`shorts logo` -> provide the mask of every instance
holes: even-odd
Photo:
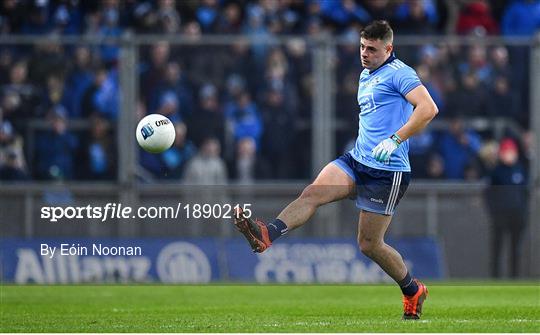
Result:
[[[370,201],[382,204],[385,202],[381,199],[370,198]]]

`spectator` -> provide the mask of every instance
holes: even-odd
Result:
[[[81,167],[80,171],[82,179],[97,180],[108,180],[113,179],[116,175],[116,146],[111,129],[111,125],[109,121],[103,117],[98,115],[93,115],[90,120],[90,126],[89,135],[84,137],[85,139],[81,144],[81,150],[79,163]]]
[[[20,32],[21,27],[24,21],[27,16],[25,12],[24,4],[22,2],[11,0],[7,1],[0,1],[0,34],[14,34]]]
[[[503,35],[510,36],[533,36],[540,28],[540,2],[537,0],[515,0],[509,3],[509,4],[504,12],[501,25]]]
[[[278,18],[281,23],[282,27],[282,34],[291,34],[298,33],[300,28],[300,22],[302,18],[300,12],[301,8],[299,7],[303,6],[302,2],[296,2],[298,3],[282,1],[280,2],[275,2],[277,6],[276,11],[271,14]],[[271,1],[266,1],[266,3],[274,3]]]
[[[511,79],[512,73],[512,69],[510,68],[509,59],[508,49],[504,46],[500,45],[495,47],[491,51],[490,56],[492,67],[493,74],[496,76],[503,76]]]
[[[501,277],[501,269],[500,264],[504,240],[507,235],[510,240],[510,255],[509,262],[510,276],[514,278],[518,277],[519,271],[522,235],[526,225],[528,212],[527,177],[526,171],[520,163],[518,146],[513,139],[506,138],[501,141],[499,149],[499,162],[491,174],[490,181],[490,186],[486,191],[486,202],[491,215],[492,230],[491,261],[491,273],[493,277]]]
[[[186,184],[201,185],[223,185],[227,183],[227,171],[226,164],[220,156],[220,151],[221,149],[219,141],[215,138],[207,138],[203,140],[200,150],[187,164],[183,180]]]
[[[262,133],[263,125],[257,105],[253,102],[249,93],[244,91],[238,95],[237,99],[225,109],[225,114],[227,122],[231,125],[232,128],[233,138],[237,141],[242,138],[247,137],[251,137],[258,143]]]
[[[84,94],[92,84],[94,80],[94,75],[91,70],[92,62],[92,56],[89,48],[85,46],[79,46],[75,48],[74,57],[74,65],[66,79],[65,88],[65,98],[64,102],[70,118],[80,118],[84,116],[82,108]]]
[[[427,178],[429,173],[428,172],[428,168],[433,155],[434,145],[435,140],[433,132],[426,130],[425,131],[410,138],[409,141],[409,153],[410,161],[413,173],[416,178]]]
[[[94,84],[88,87],[83,96],[82,103],[82,110],[84,118],[93,115],[98,115],[106,118],[110,120],[116,120],[119,112],[119,92],[118,73],[116,70],[108,71],[106,67],[100,66],[97,70],[94,79]]]
[[[441,154],[444,164],[444,168],[445,178],[452,179],[465,179],[465,170],[469,167],[478,159],[478,152],[481,146],[481,141],[479,135],[472,130],[465,128],[464,120],[460,117],[454,117],[450,122],[449,129],[439,134],[436,149]]]
[[[451,115],[457,113],[469,117],[482,116],[486,116],[487,108],[486,109],[488,97],[486,89],[480,82],[477,76],[473,73],[467,73],[462,75],[461,80],[461,87],[457,89],[454,94],[448,96],[448,108],[452,111]]]
[[[309,18],[305,21],[304,28],[305,33],[309,36],[315,37],[316,36],[320,36],[325,33],[325,32],[322,21],[318,16],[313,16]]]
[[[155,87],[152,94],[150,94],[149,110],[160,113],[167,116],[171,115],[170,119],[174,121],[184,120],[192,113],[193,105],[193,100],[191,87],[178,63],[174,62],[169,62],[166,67],[163,81],[156,87]],[[163,108],[163,103],[167,100],[171,101],[175,100],[174,111],[158,111]]]
[[[435,82],[432,76],[432,73],[429,67],[425,65],[420,65],[415,69],[422,83],[426,88],[430,94],[436,104],[440,109],[444,109],[443,94],[437,82]]]
[[[294,144],[296,134],[294,121],[296,111],[287,99],[287,91],[282,81],[271,81],[264,93],[264,101],[262,109],[265,130],[262,141],[262,148],[261,152],[267,161],[274,162],[279,162],[279,164],[275,164],[270,172],[270,178],[291,178],[294,170],[294,154],[291,150]]]
[[[36,106],[39,106],[39,96],[37,87],[28,81],[27,75],[28,71],[27,63],[21,60],[15,63],[11,68],[9,74],[9,83],[1,87],[2,107],[3,118],[11,122],[17,133],[24,133],[26,122],[32,117],[37,115]]]
[[[492,67],[487,58],[487,51],[485,46],[479,45],[472,45],[468,50],[468,57],[466,62],[462,62],[459,66],[460,74],[470,73],[475,75],[481,83],[487,86],[491,83],[492,77]]]
[[[203,85],[207,82],[215,83],[221,90],[223,81],[226,76],[225,71],[225,66],[223,59],[225,56],[227,47],[216,45],[212,46],[212,51],[210,54],[205,46],[195,45],[182,46],[181,51],[184,61],[184,66],[189,69],[189,80],[194,86],[199,87]],[[198,22],[192,21],[186,25],[184,34],[188,38],[194,41],[198,40],[201,36],[201,29]]]
[[[257,43],[262,40],[267,41],[271,39],[271,35],[264,23],[265,19],[265,13],[263,8],[257,4],[248,5],[247,12],[247,18],[242,32],[249,38],[254,57],[255,62],[258,67],[262,67],[267,56],[268,50],[268,43]]]
[[[396,19],[395,29],[397,33],[402,34],[428,35],[436,33],[437,15],[436,7],[432,0],[411,0],[400,4],[396,9],[395,19]]]
[[[320,1],[322,17],[330,21],[337,26],[338,30],[340,30],[347,26],[353,21],[360,22],[363,24],[367,24],[373,19],[367,10],[359,4],[353,0],[344,0],[342,1]]]
[[[229,75],[226,81],[226,90],[224,98],[225,106],[230,106],[234,105],[236,100],[238,99],[240,95],[248,89],[246,86],[245,79],[240,75],[236,73],[231,73],[233,74]]]
[[[254,74],[258,72],[252,54],[251,46],[247,40],[241,38],[233,42],[231,46],[227,48],[227,52],[224,53],[225,57],[221,60],[224,64],[226,73],[234,73],[238,74],[243,78],[245,78],[247,85],[246,89],[249,88],[257,88],[259,87],[258,83],[259,81]]]
[[[83,27],[84,35],[95,37],[101,34],[101,14],[98,7],[94,6],[97,8],[92,8],[91,10],[87,11],[85,16],[84,23]],[[100,53],[99,47],[96,47],[95,50],[96,54]]]
[[[4,162],[0,161],[0,180],[5,181],[24,181],[29,179],[28,175],[25,170],[18,165],[17,160],[17,153],[10,151],[12,152],[7,152]]]
[[[43,180],[58,179],[72,179],[74,174],[74,154],[77,147],[77,140],[67,128],[68,123],[66,110],[62,106],[58,105],[51,108],[47,117],[50,125],[50,129],[40,132],[36,137],[36,141],[34,157],[35,177]]]
[[[479,155],[481,162],[483,170],[483,176],[489,176],[495,168],[498,163],[499,143],[495,140],[487,140],[482,146],[479,152]]]
[[[337,69],[336,74],[338,78],[344,78],[348,74],[352,72],[351,69],[361,69],[361,65],[360,60],[358,56],[358,51],[360,36],[357,30],[350,28],[343,33],[342,36],[345,40],[347,42],[339,45],[337,51],[338,55],[336,58],[337,65]],[[354,74],[358,77],[359,73]],[[291,67],[293,71],[294,71],[294,67]]]
[[[165,178],[170,179],[178,180],[182,179],[186,165],[196,153],[197,150],[193,142],[186,138],[187,132],[187,128],[185,124],[179,121],[175,126],[176,137],[172,147],[168,150],[161,154],[161,159],[165,167]]]
[[[159,86],[162,80],[165,76],[170,57],[170,47],[168,43],[161,41],[151,46],[150,55],[150,60],[143,64],[141,71],[140,91],[144,98],[145,105],[150,106],[151,92],[154,92],[155,87]]]
[[[132,23],[135,29],[135,33],[154,33],[160,30],[158,27],[159,23],[159,17],[152,5],[149,1],[143,1],[138,3],[132,7]],[[163,29],[163,26],[159,27]]]
[[[23,140],[21,136],[17,134],[9,121],[0,121],[0,164],[9,166],[10,168],[14,168],[21,171],[26,171],[26,163],[24,158],[23,145]]]
[[[237,143],[237,152],[236,156],[234,160],[234,165],[233,169],[234,173],[234,177],[239,183],[244,184],[248,184],[253,182],[255,178],[256,170],[257,159],[256,148],[256,144],[253,138],[249,137],[241,138]]]
[[[462,47],[455,39],[449,39],[440,43],[436,48],[432,48],[432,46],[426,46],[429,51],[425,52],[429,55],[427,58],[431,58],[432,62],[428,66],[433,71],[432,75],[438,83],[438,85],[443,91],[447,91],[445,85],[449,78],[453,78],[457,76],[459,72],[459,68],[463,55]],[[424,58],[422,58],[422,62],[424,63]],[[423,48],[424,51],[427,48]]]
[[[389,0],[364,0],[366,10],[367,10],[371,16],[372,20],[383,20],[392,17],[393,12],[394,8],[394,3]]]
[[[80,8],[76,2],[70,1],[63,1],[53,5],[54,7],[52,13],[52,21],[53,25],[52,30],[56,33],[66,35],[73,35],[81,33],[82,19],[82,13]]]
[[[180,32],[181,17],[175,7],[175,0],[159,0],[158,5],[157,17],[159,21],[158,24],[159,29],[158,31],[165,34],[175,34]]]
[[[536,158],[535,155],[536,145],[535,143],[537,134],[534,134],[532,130],[525,130],[521,135],[521,142],[523,145],[523,158],[525,161],[529,161]]]
[[[55,41],[55,36],[51,35],[46,40],[46,42],[39,43],[34,46],[34,50],[28,64],[28,68],[29,80],[36,85],[41,86],[46,85],[47,78],[49,78],[52,74],[60,77],[65,77],[68,62],[65,56],[65,50],[62,44]]]
[[[165,167],[159,155],[153,154],[146,151],[139,147],[139,161],[142,168],[150,175],[157,178],[165,178],[166,174]]]
[[[222,34],[238,34],[241,32],[242,24],[242,11],[239,4],[234,2],[228,2],[223,10],[220,14],[217,25],[216,32]]]
[[[118,71],[113,68],[108,74],[107,78],[103,84],[96,93],[95,99],[95,103],[98,108],[99,113],[104,116],[110,120],[116,120],[119,113],[120,104],[119,97],[119,84]]]
[[[196,154],[197,150],[192,141],[186,138],[187,128],[184,123],[178,121],[175,125],[175,131],[176,135],[175,140],[171,148],[160,154],[152,154],[140,149],[139,154],[139,159],[141,166],[153,176],[160,179],[180,180],[183,176],[187,162]]]
[[[121,36],[123,30],[120,24],[120,17],[119,0],[110,0],[103,3],[104,5],[100,15],[101,20],[98,32],[98,36],[106,38],[111,37],[117,37]],[[100,54],[101,60],[104,64],[113,65],[117,63],[120,49],[116,44],[107,43],[100,46]]]
[[[521,121],[523,124],[524,118],[528,118],[528,113],[524,113],[518,108],[517,99],[514,93],[510,89],[510,85],[506,77],[501,76],[496,78],[493,87],[490,92],[487,106],[488,108],[488,115],[495,117],[504,117]]]
[[[2,85],[6,84],[9,80],[9,75],[11,68],[14,62],[14,58],[16,50],[11,48],[0,48],[0,84]]]
[[[204,139],[209,137],[216,138],[222,147],[225,142],[225,118],[218,97],[217,88],[211,84],[206,84],[199,90],[199,105],[195,113],[192,115],[188,124],[188,130],[190,128],[191,138],[197,146],[201,145]]]
[[[61,105],[65,108],[67,104],[68,99],[65,93],[65,87],[63,78],[56,75],[50,75],[47,79],[46,83],[45,92],[44,102],[46,109],[50,106],[55,105]],[[68,109],[68,116],[72,114]]]
[[[203,33],[214,32],[218,19],[219,11],[218,4],[217,0],[202,0],[196,11],[196,16],[199,23],[203,32]]]
[[[163,91],[159,97],[158,109],[154,112],[163,115],[169,118],[173,122],[180,122],[182,119],[180,115],[179,99],[178,98],[177,93],[171,90]]]
[[[311,56],[308,50],[306,41],[302,39],[292,39],[286,46],[286,54],[290,65],[289,68],[289,77],[291,80],[291,89],[296,88],[298,96],[297,110],[299,115],[303,116],[310,115],[311,111],[311,101],[307,93],[312,70]],[[353,64],[359,65],[360,61],[358,57],[352,58]],[[359,39],[357,39],[354,43],[355,54],[357,52],[357,47]],[[343,69],[345,62],[341,62],[337,64]],[[350,73],[350,63],[348,63],[349,67],[345,72]],[[353,48],[349,43],[348,45],[349,50]],[[341,77],[338,73],[338,77],[341,78]],[[359,75],[358,73],[356,80]]]
[[[354,122],[349,122],[351,117],[351,111],[358,109],[357,97],[358,91],[358,80],[362,68],[358,54],[360,35],[356,29],[349,28],[342,35],[346,42],[337,46],[336,69],[336,74],[337,78],[336,83],[337,87],[336,92],[336,118],[345,125],[345,129],[337,133],[336,142],[338,152],[341,152],[342,148],[352,137],[356,138],[353,134],[357,133],[357,127]],[[300,101],[299,105],[302,109],[298,111],[298,116],[310,117],[311,111],[310,109],[311,105],[310,97],[300,93]],[[302,83],[297,83],[295,87],[302,87]],[[294,124],[295,120],[290,120],[289,125]],[[295,72],[296,64],[290,69]],[[296,78],[296,75],[291,77]]]
[[[23,23],[21,29],[21,33],[26,34],[36,35],[40,35],[45,34],[51,31],[51,22],[49,14],[50,10],[48,1],[32,1],[26,9],[25,15],[26,19]]]
[[[428,159],[427,168],[427,174],[426,178],[431,179],[437,180],[444,179],[445,175],[443,158],[438,154],[434,153],[435,154],[430,155]]]
[[[506,46],[496,46],[491,51],[490,56],[492,64],[493,79],[491,80],[492,84],[496,83],[499,77],[505,78],[507,82],[509,94],[515,98],[514,107],[520,111],[515,114],[511,111],[509,116],[513,118],[514,114],[519,123],[526,128],[528,127],[528,112],[529,108],[528,99],[529,91],[528,87],[529,83],[528,79],[523,80],[518,78],[525,78],[529,77],[528,68],[526,64],[529,60],[529,51],[527,47],[511,47],[510,51]],[[513,61],[510,67],[510,52],[512,52]],[[492,89],[496,89],[493,84]]]
[[[489,3],[485,0],[475,0],[465,4],[462,8],[461,8],[458,19],[456,30],[458,34],[469,34],[473,33],[480,36],[483,36],[487,34],[492,35],[497,34],[499,30],[498,25],[491,13]]]
[[[81,107],[81,117],[87,118],[98,113],[99,113],[99,108],[96,104],[95,99],[97,92],[104,84],[107,78],[108,72],[107,68],[103,66],[99,66],[95,71],[93,78],[93,82],[84,92],[82,96]]]

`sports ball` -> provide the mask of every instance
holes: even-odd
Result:
[[[146,151],[152,153],[160,153],[170,148],[175,139],[175,128],[172,122],[165,116],[158,114],[150,114],[141,119],[137,126],[136,133],[136,138],[139,145]]]

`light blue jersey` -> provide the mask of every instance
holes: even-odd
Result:
[[[354,159],[367,166],[377,169],[391,171],[400,171],[407,172],[411,171],[408,155],[409,147],[408,141],[403,142],[392,154],[388,162],[378,162],[372,156],[371,151],[382,141],[388,138],[397,131],[407,122],[413,111],[413,107],[404,97],[413,89],[422,84],[415,71],[392,55],[382,66],[371,72],[365,68],[360,76],[357,98],[360,109],[359,120],[359,131],[355,146],[350,152]]]

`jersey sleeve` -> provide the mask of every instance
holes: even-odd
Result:
[[[401,95],[405,97],[410,91],[422,84],[419,78],[414,69],[409,67],[405,67],[396,71],[393,77],[393,83],[396,89]]]

